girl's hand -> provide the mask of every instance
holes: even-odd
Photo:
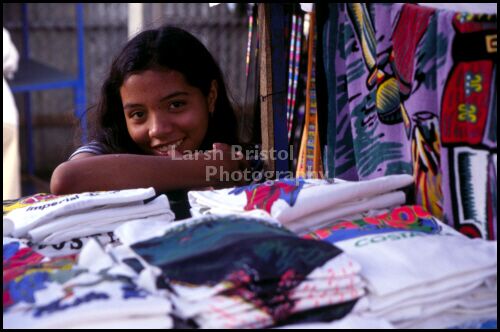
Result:
[[[213,150],[211,151],[215,151],[219,150],[224,152],[225,153],[229,153],[233,152],[231,146],[227,144],[223,143],[214,143],[213,146]],[[235,151],[235,153],[231,156],[236,160],[243,160],[243,154],[239,151]]]
[[[230,183],[224,181],[223,186],[240,185],[244,185],[252,179],[245,179],[245,174],[249,175],[248,171],[247,173],[242,172],[250,168],[250,163],[244,157],[243,153],[240,151],[233,151],[230,145],[223,143],[213,143],[213,149],[206,153],[212,153],[218,160],[220,157],[220,151],[222,151],[222,165],[221,165],[223,172],[229,172]],[[243,174],[235,174],[238,172]]]

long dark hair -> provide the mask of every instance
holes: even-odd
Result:
[[[213,114],[209,119],[207,133],[199,149],[204,150],[212,149],[212,143],[219,142],[229,144],[238,144],[237,133],[237,122],[233,107],[229,99],[222,73],[218,65],[208,50],[198,39],[188,32],[176,27],[165,26],[158,29],[147,30],[140,33],[128,42],[113,62],[108,76],[103,83],[100,99],[94,108],[95,114],[94,128],[91,133],[92,138],[105,145],[110,152],[117,153],[142,153],[128,133],[120,93],[120,88],[126,79],[132,74],[155,68],[163,68],[177,71],[183,74],[188,84],[200,89],[204,95],[208,96],[212,81],[216,80],[218,89],[215,107]]]

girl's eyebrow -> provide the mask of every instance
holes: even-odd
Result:
[[[189,95],[188,92],[181,91],[177,91],[161,98],[159,102],[161,102],[160,103],[165,101],[176,97],[185,95]],[[142,104],[132,103],[128,103],[123,106],[124,109],[131,108],[139,107],[143,106]]]
[[[184,91],[178,91],[173,93],[172,93],[166,96],[161,98],[160,101],[161,102],[165,101],[169,99],[177,97],[183,95],[188,95],[188,93]]]

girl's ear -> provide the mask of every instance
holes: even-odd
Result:
[[[208,97],[208,109],[210,114],[213,115],[213,114],[215,110],[216,98],[217,100],[218,85],[216,80],[213,80],[211,84],[211,86]]]

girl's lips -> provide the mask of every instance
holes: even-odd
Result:
[[[184,139],[185,138],[182,138],[170,144],[157,145],[157,146],[153,148],[153,150],[155,153],[156,154],[165,156],[169,154],[167,153],[174,150],[177,150],[179,146],[183,143]]]

